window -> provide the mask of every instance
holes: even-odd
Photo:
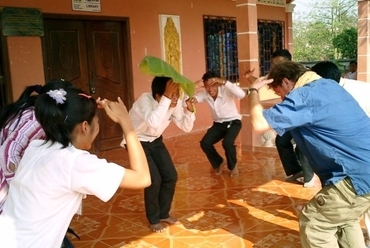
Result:
[[[278,50],[283,49],[284,39],[284,22],[278,21],[262,20],[258,20],[258,29],[259,51],[259,60],[260,70],[261,76],[266,75],[270,69],[271,63],[272,53]]]
[[[237,82],[239,78],[238,69],[237,39],[236,24],[236,18],[232,17],[226,17],[204,16],[205,49],[206,53],[206,67],[207,71],[213,71],[221,77],[226,79],[232,82]]]

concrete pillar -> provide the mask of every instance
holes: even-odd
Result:
[[[258,43],[257,24],[257,9],[256,0],[236,0],[236,12],[237,26],[238,58],[240,86],[243,87],[248,87],[249,83],[247,79],[243,77],[246,70],[255,68],[254,75],[259,75]],[[240,101],[240,110],[243,117],[242,119],[243,127],[241,131],[241,142],[243,150],[253,150],[253,135],[249,112],[248,100],[247,97]]]
[[[357,79],[361,81],[370,82],[370,27],[369,29],[370,23],[370,0],[358,0],[358,54],[357,63],[358,61]]]
[[[289,50],[292,55],[294,51],[293,40],[293,19],[292,14],[294,10],[295,4],[287,4],[286,7],[286,24],[287,28],[285,38],[285,48]]]

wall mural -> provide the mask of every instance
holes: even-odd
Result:
[[[172,66],[174,69],[180,73],[182,73],[182,62],[181,43],[180,20],[180,16],[170,15],[160,15],[160,27],[162,55],[162,59]]]

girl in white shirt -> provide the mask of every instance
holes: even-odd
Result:
[[[10,185],[9,195],[0,218],[0,246],[29,248],[51,248],[60,247],[67,229],[73,216],[78,209],[85,194],[94,195],[104,201],[108,201],[114,194],[119,187],[136,189],[147,187],[150,183],[150,176],[147,161],[129,118],[126,108],[120,98],[115,102],[104,100],[96,100],[77,89],[60,89],[58,90],[50,91],[38,98],[35,109],[36,117],[46,134],[46,140],[35,140],[30,143],[23,156],[16,174]],[[88,152],[99,131],[99,127],[97,111],[98,106],[103,108],[111,119],[120,125],[130,147],[128,151],[131,170],[114,163],[110,163],[93,155]]]

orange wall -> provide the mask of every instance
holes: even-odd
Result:
[[[26,86],[31,85],[40,84],[44,84],[43,62],[42,60],[41,41],[40,37],[8,37],[7,40],[9,59],[9,65],[11,77],[11,82],[20,82],[17,84],[12,84],[12,90],[15,100],[20,95]]]
[[[257,5],[257,13],[258,19],[272,20],[285,21],[285,13],[286,15],[285,7],[276,7],[265,5]]]

